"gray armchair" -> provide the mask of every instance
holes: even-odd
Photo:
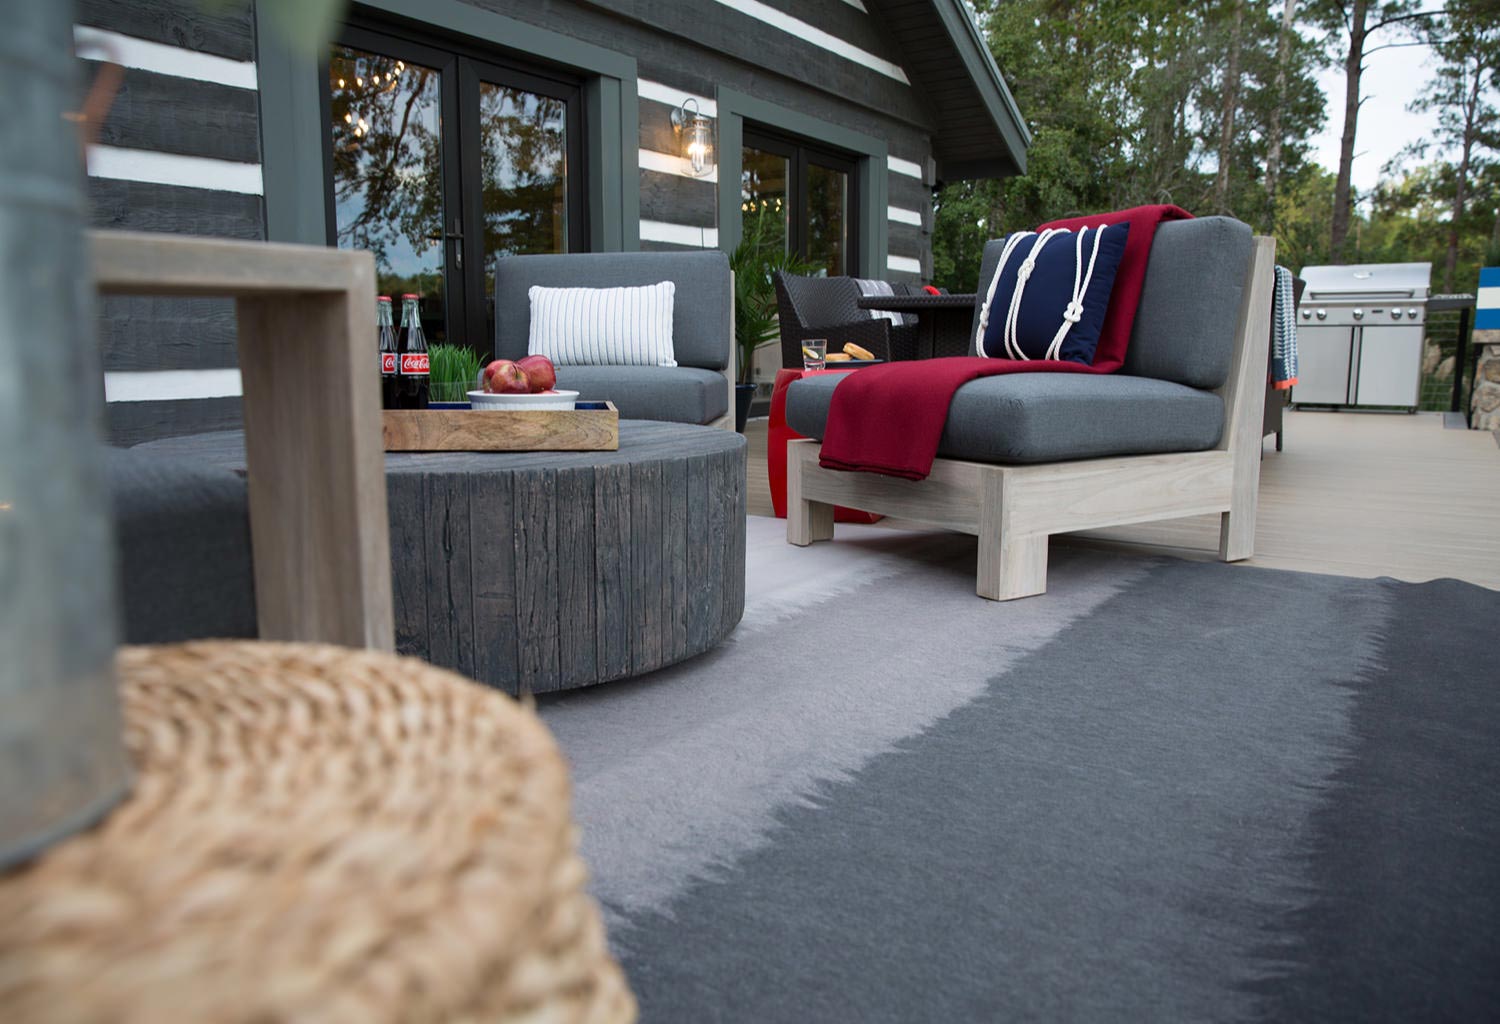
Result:
[[[556,387],[578,390],[582,400],[612,400],[622,417],[733,427],[732,280],[726,255],[716,251],[525,255],[501,258],[496,265],[495,353],[498,358],[519,359],[527,354],[530,325],[529,287],[609,287],[649,285],[668,280],[675,282],[673,345],[677,367],[639,366],[558,366]]]

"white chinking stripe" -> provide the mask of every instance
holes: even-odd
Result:
[[[920,275],[921,271],[921,263],[919,259],[914,258],[890,255],[887,260],[887,266],[889,270]]]
[[[910,81],[900,66],[868,52],[808,23],[755,0],[714,0],[720,4],[795,36],[809,43],[909,86]]]
[[[263,180],[259,164],[107,146],[95,145],[89,147],[87,162],[89,175],[94,177],[152,183],[258,195],[263,194]]]
[[[888,219],[893,222],[901,223],[920,227],[922,222],[921,214],[917,211],[891,206],[888,210]]]
[[[923,175],[921,166],[917,163],[887,155],[888,168],[890,172],[922,180]]]
[[[256,65],[252,62],[235,60],[129,36],[107,30],[75,25],[73,30],[75,49],[80,57],[114,60],[125,67],[252,90],[258,89]]]
[[[651,241],[705,248],[716,248],[718,244],[718,236],[717,229],[647,220],[641,220],[639,236],[642,241]]]
[[[640,148],[638,160],[640,168],[657,172],[676,175],[707,182],[717,182],[717,168],[707,174],[700,176],[691,173],[689,162],[685,158],[667,153]]]
[[[212,369],[208,370],[129,372],[108,372],[104,374],[106,402],[134,402],[188,400],[242,396],[241,376],[239,369]]]
[[[646,79],[637,79],[637,91],[640,98],[656,101],[674,107],[680,106],[689,98],[697,103],[700,113],[712,118],[717,118],[717,105],[714,99],[701,96]]]

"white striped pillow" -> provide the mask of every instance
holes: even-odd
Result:
[[[528,353],[545,355],[558,365],[639,365],[676,367],[672,335],[675,282],[664,281],[651,286],[605,288],[532,286],[528,291],[531,314]]]

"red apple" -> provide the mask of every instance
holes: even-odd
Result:
[[[531,389],[526,373],[517,363],[510,360],[500,359],[492,362],[485,367],[483,378],[483,388],[486,392],[504,394],[520,394],[529,393]]]
[[[554,365],[546,355],[534,354],[518,360],[517,364],[524,372],[529,382],[531,393],[540,393],[552,389],[556,382],[556,373]]]

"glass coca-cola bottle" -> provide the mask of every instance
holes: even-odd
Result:
[[[392,301],[389,296],[379,296],[377,302],[377,328],[381,370],[381,400],[383,409],[398,409],[398,344],[393,324]]]
[[[419,295],[409,293],[403,295],[402,329],[398,349],[399,390],[398,407],[408,409],[427,409],[429,402],[429,357],[418,310]]]

